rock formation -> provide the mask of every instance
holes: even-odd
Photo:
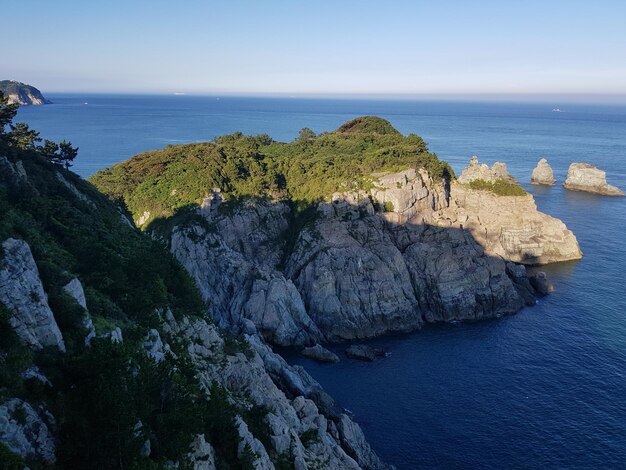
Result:
[[[556,179],[554,177],[553,171],[551,167],[545,158],[539,160],[537,165],[533,171],[531,177],[531,183],[538,185],[553,185],[556,183]]]
[[[50,308],[40,279],[38,270],[27,243],[21,240],[8,239],[1,244],[4,255],[0,260],[0,302],[9,312],[9,320],[11,325],[22,340],[33,348],[38,349],[48,346],[54,346],[65,352],[65,344],[53,313]]]
[[[240,331],[257,332],[269,342],[282,345],[297,345],[375,337],[386,333],[412,331],[426,322],[483,319],[513,313],[534,302],[536,293],[523,267],[513,263],[534,265],[581,258],[581,253],[575,238],[562,222],[538,211],[531,195],[499,196],[489,191],[475,190],[457,182],[434,181],[425,170],[408,169],[397,173],[372,174],[371,189],[334,193],[329,201],[318,204],[316,220],[301,229],[291,249],[286,252],[285,234],[293,216],[290,207],[281,202],[251,201],[229,213],[215,209],[199,210],[209,225],[205,228],[200,224],[174,229],[170,238],[171,251],[194,277],[220,326]],[[463,181],[478,178],[493,182],[501,178],[508,182],[515,182],[502,163],[490,168],[473,159]]]
[[[601,170],[590,164],[586,163],[572,163],[568,170],[567,178],[564,184],[564,188],[570,190],[588,192],[609,196],[624,196],[624,192],[618,188],[607,183],[605,171]]]
[[[458,180],[459,183],[466,184],[476,180],[480,180],[490,182],[494,182],[498,180],[503,180],[509,182],[515,182],[514,178],[509,174],[505,163],[496,161],[490,169],[487,164],[480,164],[477,156],[472,156],[470,160],[469,166],[465,168]]]
[[[320,362],[324,362],[335,363],[340,361],[339,357],[331,351],[318,344],[314,346],[304,348],[301,352],[302,355],[316,360]]]
[[[0,83],[0,90],[8,100],[8,104],[16,103],[22,105],[38,105],[51,104],[51,102],[45,98],[37,88],[17,81],[9,80],[2,80]]]

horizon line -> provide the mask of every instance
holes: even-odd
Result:
[[[187,97],[270,98],[299,99],[343,99],[415,101],[434,101],[438,100],[447,101],[453,100],[462,101],[508,101],[543,102],[563,100],[568,103],[619,104],[626,104],[626,93],[576,92],[442,92],[402,93],[380,92],[367,93],[359,92],[262,92],[254,91],[248,92],[206,91],[162,90],[145,91],[123,90],[90,90],[76,91],[51,89],[43,94],[55,94],[78,95],[84,94],[99,95],[114,95],[169,96],[181,98]]]

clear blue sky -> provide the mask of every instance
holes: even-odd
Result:
[[[178,1],[144,0],[108,1],[20,0],[1,4],[4,49],[0,77],[28,82],[46,91],[234,93],[339,94],[504,93],[593,93],[626,94],[626,0],[463,1],[271,0]]]

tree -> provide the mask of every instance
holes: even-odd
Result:
[[[8,100],[0,90],[0,140],[5,140],[6,134],[5,130],[8,125],[10,125],[13,119],[17,112],[19,106],[17,103],[13,104],[7,104]]]
[[[70,142],[63,140],[58,144],[59,150],[51,160],[54,163],[59,164],[63,166],[67,169],[72,166],[73,161],[76,157],[78,153],[78,147],[73,148]]]
[[[314,131],[313,131],[309,128],[304,128],[300,129],[299,134],[297,140],[300,141],[306,142],[314,139],[317,137]]]
[[[19,148],[25,150],[35,148],[35,143],[41,141],[41,139],[38,132],[29,128],[28,124],[24,123],[16,123],[15,125],[11,124],[9,125],[11,130],[8,135],[10,143]]]

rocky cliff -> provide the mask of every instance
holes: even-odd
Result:
[[[202,295],[216,312],[215,318],[225,323],[241,313],[227,308],[229,295],[239,296],[241,307],[250,318],[249,335],[233,336],[217,327],[188,276],[160,244],[139,233],[107,198],[69,171],[46,161],[34,150],[22,150],[7,144],[0,132],[0,352],[0,468],[41,468],[54,465],[63,468],[155,467],[209,469],[221,468],[388,469],[371,449],[359,427],[302,368],[290,366],[255,333],[255,321],[263,335],[280,342],[284,329],[300,330],[308,341],[317,340],[320,334],[307,315],[294,283],[269,269],[279,260],[270,243],[284,230],[289,208],[280,204],[252,207],[242,214],[190,227],[180,228],[181,248],[192,249],[206,231],[206,243],[220,243],[220,257],[204,252],[204,271],[232,269],[230,284],[207,286],[207,282],[221,282],[224,273],[206,274]],[[265,236],[255,236],[258,227],[264,227]],[[293,341],[306,341],[296,334]]]
[[[474,190],[455,182],[433,180],[425,170],[410,169],[397,173],[372,174],[371,189],[336,193],[327,201],[316,205],[316,218],[295,235],[295,243],[289,249],[284,242],[285,228],[294,223],[289,205],[279,202],[250,201],[229,214],[217,210],[200,212],[207,224],[197,223],[174,229],[169,240],[171,251],[195,278],[221,325],[240,331],[257,331],[270,342],[283,345],[368,338],[388,333],[414,330],[426,322],[483,319],[516,312],[525,305],[532,305],[536,297],[523,264],[542,264],[580,258],[581,254],[575,238],[562,222],[538,211],[532,196],[499,196],[488,191]],[[263,307],[256,310],[251,305]]]
[[[8,104],[31,105],[38,105],[51,104],[51,101],[46,99],[37,88],[17,81],[9,80],[2,80],[0,83],[0,91],[8,100]]]
[[[606,178],[606,173],[590,164],[586,163],[572,163],[569,168],[566,181],[563,185],[565,189],[577,191],[589,192],[602,195],[611,196],[624,196],[624,192],[618,188],[607,183]]]

